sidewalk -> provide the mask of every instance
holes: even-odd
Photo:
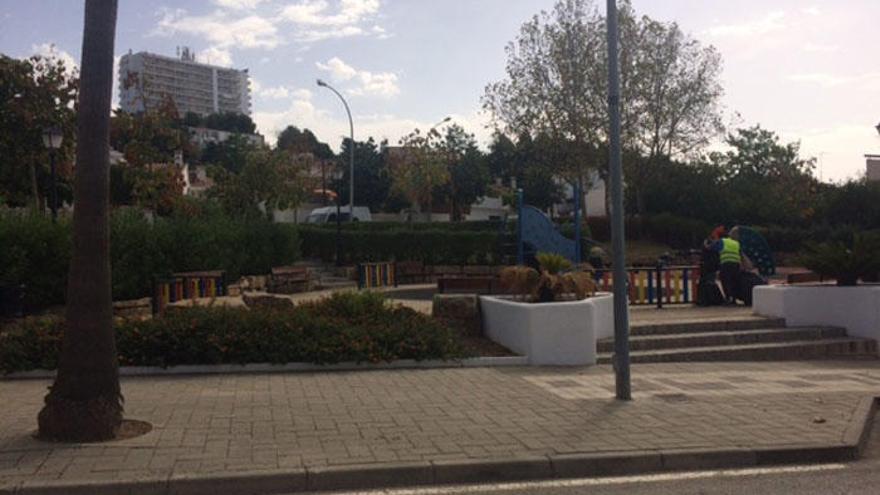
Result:
[[[863,431],[868,397],[880,395],[880,363],[870,362],[722,363],[645,365],[633,367],[633,402],[615,402],[612,370],[604,365],[587,369],[497,368],[129,378],[123,380],[127,418],[151,421],[155,429],[141,438],[101,444],[63,445],[42,443],[31,438],[48,380],[0,381],[0,494],[18,487],[57,488],[57,493],[71,493],[72,485],[85,484],[84,492],[137,493],[236,492],[313,489],[407,483],[479,481],[483,478],[536,478],[560,475],[559,468],[569,465],[574,475],[587,457],[610,456],[624,468],[648,470],[751,463],[796,460],[800,448],[838,449]],[[124,480],[138,482],[114,488],[108,484]]]

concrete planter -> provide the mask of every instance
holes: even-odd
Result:
[[[594,297],[579,301],[544,303],[525,303],[502,297],[480,296],[480,305],[484,332],[490,338],[516,352],[527,356],[530,365],[591,365],[596,363],[596,340],[613,335],[613,295],[601,293]]]
[[[764,316],[785,318],[787,326],[806,326],[825,325],[845,328],[850,336],[874,339],[880,339],[880,285],[868,285],[845,287],[826,285],[804,286],[789,286],[778,285],[755,287],[753,307],[755,313]]]

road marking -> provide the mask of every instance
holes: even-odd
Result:
[[[463,485],[453,485],[434,487],[343,492],[336,495],[435,495],[464,494],[512,491],[516,490],[525,491],[560,488],[574,488],[592,486],[615,485],[638,483],[650,483],[714,478],[807,473],[846,469],[847,465],[838,463],[816,465],[718,470],[697,471],[628,476],[536,481],[532,482],[515,482],[491,484]]]

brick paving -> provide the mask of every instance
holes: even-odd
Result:
[[[127,417],[152,422],[155,430],[140,438],[102,444],[58,445],[32,439],[36,418],[48,380],[0,380],[0,489],[28,480],[66,482],[95,480],[166,479],[171,475],[222,474],[400,462],[481,459],[512,459],[555,454],[638,451],[659,449],[839,444],[860,399],[880,392],[880,366],[875,362],[820,362],[814,363],[757,364],[753,363],[644,365],[633,368],[635,401],[623,403],[614,400],[611,370],[603,365],[587,369],[495,368],[124,378]]]

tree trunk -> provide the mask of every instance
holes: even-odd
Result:
[[[73,248],[67,292],[66,323],[57,375],[38,417],[39,433],[43,438],[65,441],[100,441],[114,438],[122,421],[122,410],[115,339],[112,326],[112,306],[109,252],[108,200],[109,194],[109,136],[115,28],[117,13],[117,0],[86,0],[79,101],[77,120],[77,143],[74,199]]]
[[[36,170],[37,166],[34,162],[30,168],[30,175],[32,194],[34,202],[35,212],[43,212],[41,197],[40,199]]]

